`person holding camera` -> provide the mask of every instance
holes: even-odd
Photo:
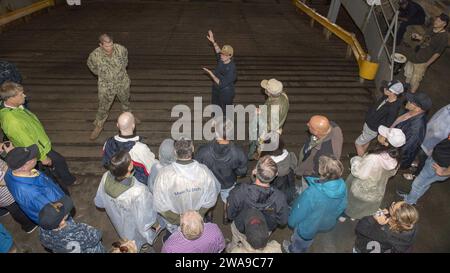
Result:
[[[356,239],[353,251],[355,253],[399,253],[410,252],[417,234],[417,223],[419,219],[419,214],[417,210],[414,206],[410,205],[403,201],[392,203],[389,209],[379,210],[375,215],[362,218],[358,223],[355,230],[356,235]]]
[[[411,37],[414,40],[419,41],[419,45],[417,45],[413,54],[407,59],[409,59],[404,69],[404,74],[406,78],[405,82],[411,85],[411,92],[414,93],[418,90],[419,85],[428,67],[438,59],[442,55],[448,44],[448,35],[446,29],[449,22],[449,16],[443,13],[436,17],[432,24],[432,28],[428,29],[424,35],[413,33]]]
[[[388,128],[382,125],[378,129],[379,134],[378,139],[379,144],[374,151],[361,157],[357,156],[350,159],[351,173],[347,179],[346,182],[349,189],[348,194],[348,205],[345,211],[345,215],[351,218],[352,220],[361,218],[375,213],[381,204],[384,197],[387,183],[389,179],[395,175],[398,169],[401,155],[399,148],[405,144],[405,135],[400,129],[394,128]],[[345,217],[340,217],[341,222],[345,222]]]

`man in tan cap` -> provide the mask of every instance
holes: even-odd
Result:
[[[203,70],[207,72],[213,81],[212,91],[212,95],[211,104],[214,104],[220,106],[225,116],[226,110],[226,105],[233,105],[233,101],[235,93],[234,84],[237,78],[236,67],[233,59],[234,49],[229,45],[224,45],[221,49],[214,39],[213,32],[209,29],[207,38],[213,45],[216,53],[217,65],[214,72],[204,67]]]
[[[258,155],[255,156],[259,143],[269,138],[271,134],[281,135],[283,126],[286,120],[289,107],[289,100],[287,96],[283,91],[283,84],[279,81],[273,78],[269,80],[262,80],[260,85],[264,89],[268,97],[264,105],[267,107],[267,129],[260,136],[258,141],[250,141],[249,151],[248,156],[249,160],[257,159]],[[278,123],[275,116],[272,122],[272,110],[274,113],[278,113]],[[258,116],[261,115],[261,111],[258,107],[257,112]],[[271,124],[274,120],[276,123]]]

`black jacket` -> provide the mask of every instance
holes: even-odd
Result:
[[[240,183],[231,191],[227,201],[228,203],[228,218],[233,221],[243,209],[250,208],[254,208],[260,210],[264,215],[267,222],[268,229],[272,231],[278,226],[283,226],[287,224],[289,213],[289,208],[284,194],[280,191],[272,187],[266,188],[253,184],[243,182]]]
[[[414,160],[416,156],[425,137],[426,131],[426,114],[422,113],[396,125],[396,128],[401,129],[405,135],[406,141],[405,145],[401,147],[402,158],[400,168],[403,169],[409,168],[411,164]]]
[[[283,152],[280,156],[270,156],[277,164],[278,170],[278,174],[276,178],[271,183],[272,187],[276,188],[285,194],[287,201],[289,205],[292,203],[296,196],[295,179],[295,169],[297,165],[298,161],[295,154],[284,149]]]
[[[416,236],[417,230],[416,225],[412,230],[399,233],[390,230],[388,225],[380,226],[372,216],[368,216],[361,219],[358,223],[355,230],[356,236],[355,248],[358,253],[399,253],[410,252]]]
[[[194,159],[208,167],[213,173],[221,184],[221,189],[227,189],[233,186],[233,185],[237,180],[237,176],[245,176],[247,172],[247,162],[248,160],[242,148],[230,142],[229,144],[218,144],[217,141],[213,141],[200,147],[197,152]]]
[[[399,99],[392,103],[387,101],[384,105],[377,110],[378,106],[385,100],[387,99],[387,96],[383,96],[382,98],[378,100],[375,104],[370,107],[366,115],[365,120],[368,127],[373,131],[378,132],[378,128],[381,124],[389,128],[393,123],[397,117],[399,113],[399,109],[400,109],[402,105],[402,101]]]

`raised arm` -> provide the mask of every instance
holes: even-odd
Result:
[[[220,48],[219,46],[215,41],[213,33],[210,29],[208,32],[207,39],[211,42],[214,47],[216,54],[220,53]]]

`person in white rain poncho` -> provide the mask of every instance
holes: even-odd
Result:
[[[389,179],[397,173],[400,160],[400,153],[399,148],[405,144],[405,135],[400,129],[394,128],[388,128],[382,125],[378,129],[379,134],[378,141],[380,144],[373,153],[368,153],[362,157],[358,156],[353,157],[350,161],[351,167],[351,173],[346,182],[348,191],[348,204],[344,214],[353,219],[360,219],[366,216],[375,214],[380,207],[385,194],[386,186]],[[340,221],[344,221],[344,218],[340,218]]]
[[[192,159],[192,155],[194,150],[192,140],[182,139],[175,141],[174,145],[177,157],[177,161],[161,169],[156,179],[153,192],[154,194],[154,207],[156,211],[162,214],[169,224],[167,229],[171,232],[175,231],[179,223],[179,215],[189,210],[196,210],[203,216],[211,208],[215,205],[220,189],[220,184],[212,172],[204,165]]]
[[[134,240],[139,250],[144,243],[153,244],[160,230],[164,227],[164,223],[153,208],[153,197],[146,185],[140,184],[132,174],[133,166],[129,153],[125,151],[120,151],[111,158],[110,171],[106,172],[103,176],[94,200],[97,207],[104,208],[114,227],[122,240]]]

